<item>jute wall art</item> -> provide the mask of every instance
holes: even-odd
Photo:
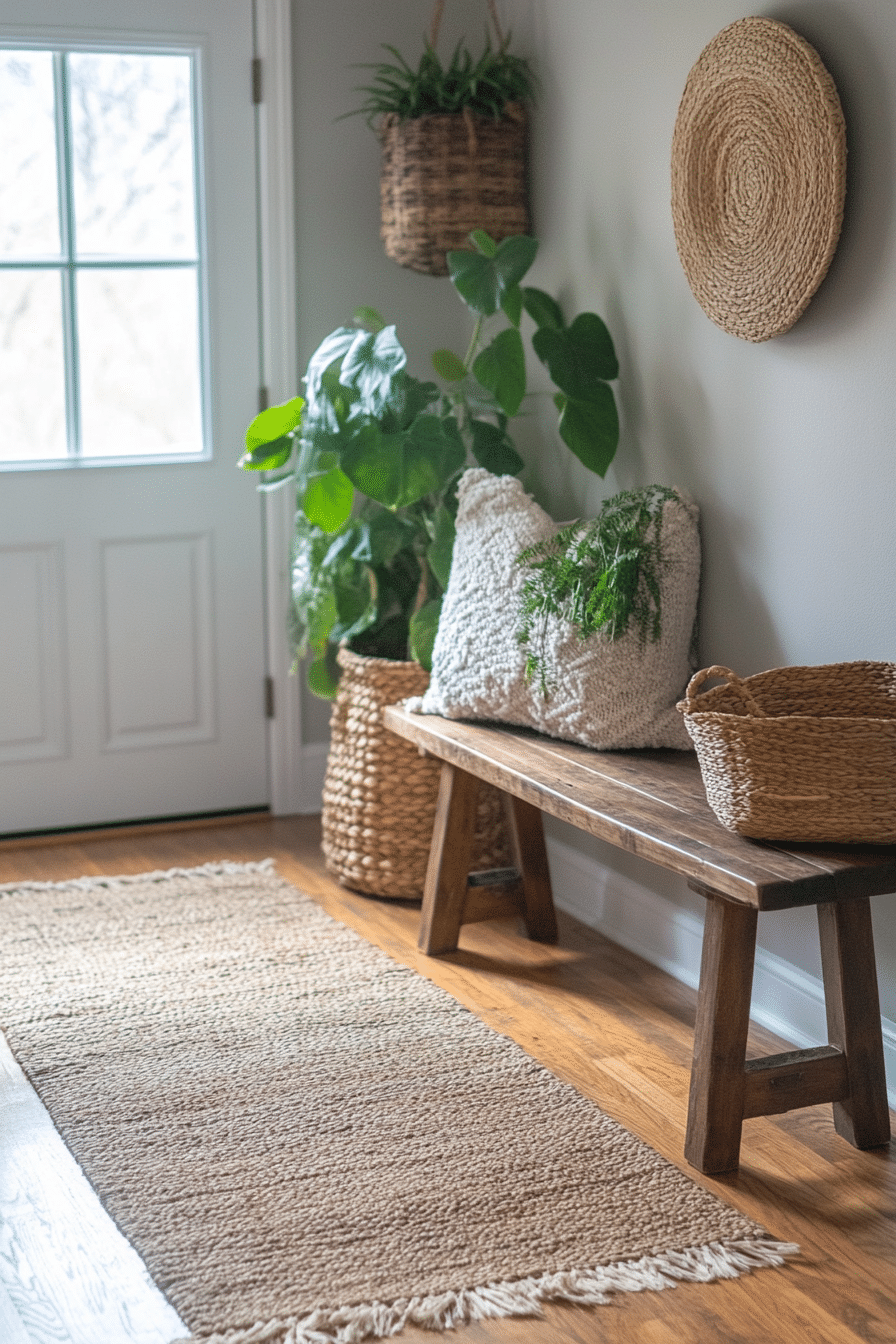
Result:
[[[694,295],[709,317],[725,332],[759,343],[786,331],[800,318],[829,268],[840,234],[845,190],[846,138],[844,118],[834,83],[815,50],[788,26],[767,18],[749,17],[729,25],[706,46],[689,74],[676,121],[672,145],[672,214],[679,257]]]
[[[12,1048],[107,1209],[197,1341],[213,1344],[344,1344],[396,1334],[406,1323],[444,1331],[471,1319],[538,1314],[544,1300],[598,1305],[610,1294],[732,1277],[782,1261],[797,1248],[771,1240],[759,1226],[698,1185],[432,983],[326,915],[313,901],[276,876],[269,862],[0,888],[0,1018]]]

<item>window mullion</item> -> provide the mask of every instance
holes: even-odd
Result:
[[[75,257],[75,231],[73,189],[71,116],[67,52],[55,52],[54,57],[57,159],[59,193],[60,227],[63,259],[61,270],[64,353],[65,357],[66,413],[69,456],[77,458],[81,456],[80,384],[77,319],[77,295]]]

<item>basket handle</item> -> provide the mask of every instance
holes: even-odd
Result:
[[[768,717],[757,703],[740,677],[729,668],[719,665],[714,665],[697,672],[691,679],[686,690],[683,708],[683,713],[693,713],[697,705],[697,691],[708,679],[717,678],[726,680],[751,716],[762,718]]]
[[[431,19],[428,45],[434,50],[437,43],[442,16],[446,0],[435,0]],[[505,42],[505,37],[502,30],[497,13],[496,0],[486,0],[487,5],[494,28],[499,49],[503,47]]]

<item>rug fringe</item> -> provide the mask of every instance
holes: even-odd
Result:
[[[179,867],[137,874],[88,876],[56,882],[48,881],[22,881],[0,884],[0,896],[20,891],[49,890],[87,890],[99,888],[110,888],[131,883],[150,881],[161,881],[172,878],[197,876],[208,877],[256,873],[275,874],[275,861],[272,857],[259,861],[239,863],[227,860],[212,862],[190,868]]]
[[[364,1340],[392,1337],[411,1324],[433,1331],[445,1331],[473,1321],[503,1317],[541,1316],[544,1302],[562,1302],[582,1306],[607,1304],[613,1293],[673,1288],[677,1282],[705,1282],[735,1278],[759,1268],[778,1267],[800,1251],[796,1244],[758,1238],[724,1243],[719,1242],[593,1269],[562,1272],[427,1297],[314,1311],[302,1319],[291,1317],[213,1335],[193,1335],[175,1344],[361,1344]]]

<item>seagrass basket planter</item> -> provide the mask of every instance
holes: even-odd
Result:
[[[346,887],[378,896],[419,899],[422,895],[436,810],[441,762],[421,755],[412,744],[388,731],[381,721],[385,706],[425,692],[430,676],[419,664],[362,656],[341,648],[337,658],[343,672],[331,717],[331,739],[323,795],[323,852],[328,870]],[[507,867],[511,862],[501,795],[493,787],[480,788],[473,869]]]
[[[446,251],[469,248],[469,233],[482,228],[499,243],[503,238],[530,233],[527,173],[528,122],[524,105],[510,102],[499,120],[464,112],[426,115],[404,121],[394,112],[383,116],[379,129],[382,148],[381,183],[381,235],[387,255],[403,267],[434,276],[447,276]]]
[[[679,707],[695,746],[710,807],[726,828],[755,839],[825,843],[896,843],[896,663],[863,661],[819,666],[778,668],[742,679],[726,667],[714,666],[698,672],[691,680]],[[699,688],[710,678],[724,678],[724,684],[698,695]]]

